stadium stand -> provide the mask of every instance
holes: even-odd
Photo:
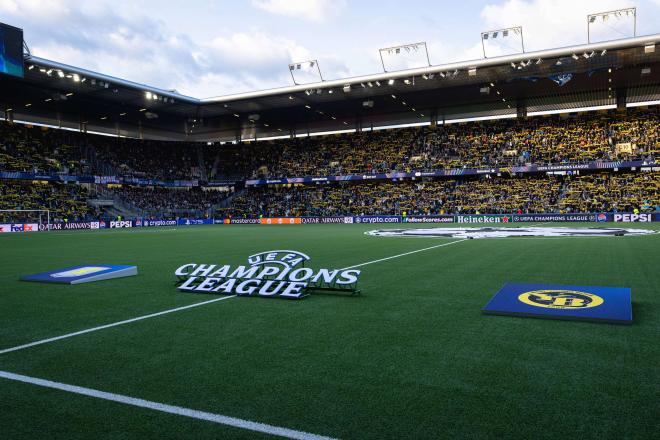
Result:
[[[111,193],[119,197],[133,211],[140,217],[159,218],[169,219],[179,217],[190,217],[205,218],[212,215],[214,206],[227,198],[228,193],[214,190],[205,190],[198,188],[167,188],[149,187],[145,188],[132,186],[122,186],[111,189]]]
[[[51,221],[65,222],[72,221],[82,221],[91,218],[99,218],[100,212],[94,210],[87,205],[88,191],[83,185],[42,182],[20,182],[0,180],[0,210],[26,210],[45,209],[50,210]],[[21,219],[14,214],[0,213],[0,222],[16,221]]]
[[[636,208],[648,212],[656,210],[660,205],[660,173],[632,174],[597,173],[583,176],[547,176],[484,178],[473,180],[432,180],[424,182],[374,183],[309,186],[299,186],[291,188],[277,188],[269,187],[252,189],[234,199],[231,207],[220,211],[219,216],[248,217],[258,215],[267,217],[310,216],[413,214],[421,215],[495,213],[534,213],[630,211]]]
[[[146,141],[94,135],[7,123],[0,124],[0,171],[201,181],[225,179],[271,178],[418,171],[452,168],[577,163],[605,160],[657,160],[660,156],[660,111],[651,109],[626,112],[592,113],[570,117],[553,116],[440,125],[436,127],[408,128],[241,144],[208,145],[199,143]],[[102,193],[116,200],[135,216],[165,218],[184,216],[327,216],[351,214],[409,214],[539,212],[589,212],[634,210],[653,211],[660,205],[658,173],[620,173],[610,171],[572,176],[536,175],[468,178],[312,186],[249,188],[232,193],[221,191],[205,191],[205,187],[167,188],[88,184],[33,183],[1,180],[0,205],[5,209],[50,208],[58,219],[82,219],[103,213],[85,203],[90,194]]]

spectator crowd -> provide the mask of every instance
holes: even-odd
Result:
[[[0,172],[18,172],[80,175],[106,175],[166,180],[214,180],[339,175],[372,173],[426,171],[451,168],[557,164],[623,160],[660,160],[660,111],[652,110],[587,114],[573,117],[554,116],[439,125],[435,127],[409,128],[225,145],[137,140],[4,123],[0,124]],[[206,191],[207,187],[165,188],[122,187],[110,189],[111,193],[134,212],[151,216],[208,215],[213,213],[240,216],[376,214],[409,213],[421,214],[491,212],[569,212],[641,209],[652,210],[658,205],[658,173],[618,173],[613,171],[562,177],[543,175],[394,182],[377,182],[315,186],[248,188],[231,197],[226,192]],[[0,205],[5,209],[50,209],[60,218],[81,219],[93,214],[86,202],[91,186],[0,180]]]

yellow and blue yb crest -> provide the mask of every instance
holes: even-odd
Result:
[[[573,286],[534,284],[521,284],[507,283],[491,300],[481,311],[486,314],[549,318],[556,319],[579,320],[616,323],[632,323],[631,295],[629,288],[600,287],[596,286]]]

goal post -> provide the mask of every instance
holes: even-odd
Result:
[[[0,209],[0,231],[5,232],[49,231],[51,223],[50,210],[46,209]]]

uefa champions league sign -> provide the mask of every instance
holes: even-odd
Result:
[[[312,269],[304,266],[311,258],[304,253],[288,250],[273,250],[249,256],[247,265],[232,266],[228,265],[190,263],[182,265],[174,273],[178,279],[177,288],[181,291],[243,296],[255,296],[271,298],[302,299],[309,295],[309,291],[314,290],[343,292],[358,294],[357,284],[361,270],[351,269]]]

